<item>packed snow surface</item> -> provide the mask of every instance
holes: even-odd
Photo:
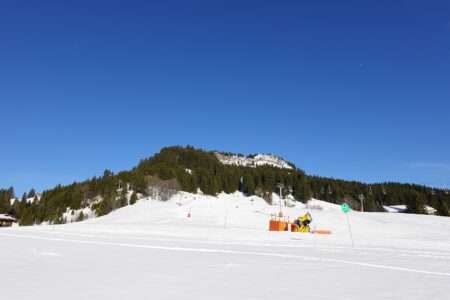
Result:
[[[309,211],[313,218],[312,229],[330,229],[332,235],[322,235],[267,231],[270,216],[279,213],[280,199],[275,196],[273,206],[258,197],[245,197],[239,193],[214,197],[195,194],[179,193],[167,202],[145,199],[103,217],[73,224],[0,229],[0,265],[4,271],[0,275],[2,299],[227,299],[409,299],[448,299],[448,288],[450,284],[450,218],[433,216],[381,213],[362,213],[352,211],[346,216],[337,205],[315,200],[306,204],[281,201],[282,213],[291,220]]]
[[[237,155],[227,155],[219,153],[216,153],[216,156],[222,164],[249,167],[270,166],[282,169],[293,169],[291,165],[282,159],[278,157],[273,155],[263,154],[258,154],[252,157],[241,156]]]

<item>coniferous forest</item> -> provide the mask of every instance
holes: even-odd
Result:
[[[279,183],[284,185],[283,193],[293,195],[297,201],[305,202],[312,197],[334,203],[349,203],[353,209],[360,209],[361,198],[364,203],[364,210],[374,212],[383,211],[383,205],[406,204],[408,213],[425,213],[425,204],[435,208],[438,215],[449,216],[450,196],[447,190],[429,188],[421,185],[392,183],[367,184],[354,181],[347,181],[324,177],[310,176],[300,169],[284,169],[268,166],[260,166],[255,168],[222,164],[213,152],[187,147],[166,147],[152,157],[142,160],[134,169],[115,174],[107,169],[102,176],[64,186],[59,185],[38,195],[35,190],[31,190],[18,200],[11,203],[11,199],[17,196],[12,188],[0,190],[0,213],[8,213],[16,217],[21,225],[30,225],[45,222],[56,224],[65,222],[61,215],[69,208],[75,210],[89,206],[100,216],[126,205],[132,205],[141,197],[154,195],[157,190],[161,200],[167,200],[172,193],[180,190],[194,193],[200,190],[205,194],[214,195],[223,192],[229,193],[240,191],[248,195],[258,195],[270,202],[272,192],[277,192]]]

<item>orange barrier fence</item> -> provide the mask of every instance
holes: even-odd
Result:
[[[289,229],[289,220],[284,218],[274,217],[272,217],[269,223],[269,231],[288,231]]]

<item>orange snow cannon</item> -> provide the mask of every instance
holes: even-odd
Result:
[[[299,228],[297,224],[293,223],[291,225],[291,232],[298,232],[299,230]]]

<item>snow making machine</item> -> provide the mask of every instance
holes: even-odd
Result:
[[[312,222],[312,218],[309,212],[297,218],[291,225],[291,231],[294,232],[298,232],[307,233],[311,232],[310,223]]]
[[[269,231],[289,231],[297,233],[307,233],[316,234],[327,235],[331,234],[331,230],[325,229],[312,229],[311,226],[312,218],[311,214],[308,212],[303,215],[299,216],[294,222],[290,222],[289,217],[282,217],[278,215],[272,215],[269,224]]]

